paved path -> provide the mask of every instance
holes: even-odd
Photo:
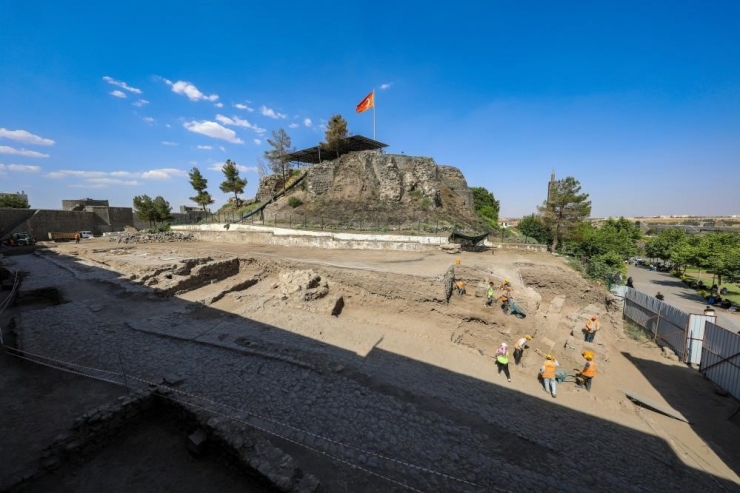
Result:
[[[688,313],[702,313],[707,304],[704,299],[694,290],[687,286],[677,278],[669,273],[653,271],[643,267],[628,266],[628,276],[632,276],[635,289],[654,296],[659,290],[665,297],[664,302]],[[734,313],[715,307],[719,325],[734,332],[740,331],[740,313]]]

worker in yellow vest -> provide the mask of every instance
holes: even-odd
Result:
[[[591,389],[591,381],[597,374],[596,365],[591,354],[587,354],[583,357],[587,360],[586,361],[584,368],[579,375],[583,380],[583,385],[589,393]]]
[[[595,334],[599,329],[599,321],[597,315],[593,315],[587,322],[584,329],[585,337],[585,342],[593,343]]]
[[[486,306],[492,306],[493,301],[494,297],[494,286],[493,281],[489,281],[489,285],[486,293],[487,295]]]
[[[500,347],[497,350],[495,355],[496,359],[496,364],[498,368],[498,374],[500,375],[502,371],[503,371],[507,378],[507,382],[511,382],[510,372],[508,367],[509,359],[508,345],[506,343],[502,343]]]
[[[556,375],[556,368],[560,366],[552,354],[548,354],[540,370],[544,385],[544,390],[549,393],[550,393],[553,398],[556,398],[556,388],[557,384]]]
[[[526,335],[521,338],[515,343],[514,356],[515,361],[515,365],[520,365],[521,359],[522,358],[524,349],[528,347],[528,342],[532,340],[532,335]]]

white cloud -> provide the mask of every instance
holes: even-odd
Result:
[[[263,142],[259,139],[253,139],[253,142],[258,145],[259,145]]]
[[[178,143],[174,142],[166,141],[162,141],[161,144],[167,146],[178,146]]]
[[[224,140],[236,144],[243,144],[243,141],[237,137],[236,133],[232,130],[224,127],[215,122],[209,121],[192,121],[190,122],[185,122],[183,125],[187,130],[214,138]]]
[[[250,172],[257,173],[258,171],[257,167],[249,167],[237,164],[237,169],[241,172]],[[214,163],[206,169],[216,171],[221,171],[225,163]]]
[[[118,98],[127,98],[126,94],[123,92],[119,90],[114,90],[110,92],[110,94]]]
[[[245,110],[251,112],[255,111],[254,110],[254,108],[251,108],[248,104],[238,103],[233,105],[235,106],[234,107],[241,110]]]
[[[172,87],[172,91],[178,94],[184,95],[192,101],[199,101],[203,100],[212,102],[216,102],[219,98],[219,96],[214,94],[208,96],[204,94],[191,83],[186,81],[181,81],[173,82],[167,79],[161,79],[167,84]]]
[[[54,179],[75,178],[82,180],[83,182],[69,185],[73,187],[88,188],[102,188],[109,185],[128,186],[134,186],[142,184],[142,180],[168,180],[174,177],[186,177],[188,172],[174,168],[161,168],[141,172],[123,171],[115,171],[111,172],[80,170],[61,170],[48,173],[43,177]]]
[[[275,111],[263,105],[263,106],[260,107],[260,113],[265,116],[275,119],[284,119],[288,116],[287,115],[275,112]]]
[[[303,121],[304,126],[309,127],[313,126],[312,125],[312,120],[309,118],[305,118]]]
[[[266,129],[260,127],[244,119],[242,119],[237,116],[233,116],[230,118],[223,115],[216,115],[216,120],[225,125],[234,126],[251,129],[255,131],[256,133],[261,134],[265,133]]]
[[[0,164],[0,169],[5,169],[9,171],[23,172],[28,173],[37,173],[41,170],[40,166],[31,165],[15,164],[3,165],[5,164]]]
[[[383,83],[385,84],[381,84],[380,88],[381,90],[385,90],[389,89],[392,85],[394,83]]]
[[[48,158],[50,155],[34,151],[23,149],[17,149],[12,147],[6,146],[0,146],[0,154],[21,155],[19,156],[42,158]]]
[[[148,102],[150,101],[143,99],[139,99],[139,100],[131,104],[138,107],[142,107],[150,103]]]
[[[20,142],[33,145],[50,146],[56,144],[53,140],[41,137],[24,130],[9,130],[4,128],[0,128],[0,138],[6,138]]]
[[[124,180],[113,178],[88,178],[88,183],[95,185],[111,185],[136,186],[140,184],[140,182],[133,180]]]
[[[222,146],[218,146],[218,147],[222,152],[226,152],[226,149]]]
[[[141,94],[143,92],[139,89],[134,87],[128,86],[125,82],[116,80],[108,76],[104,76],[102,79],[110,84],[124,89],[127,91],[137,94]]]
[[[162,180],[169,179],[174,176],[187,177],[188,173],[182,170],[177,169],[173,168],[166,168],[162,169],[156,169],[144,172],[141,174],[141,178],[145,179]]]
[[[197,149],[204,150],[212,150],[213,148],[213,146],[207,145],[199,145],[198,144]]]
[[[221,102],[217,103],[214,106],[218,108],[223,108],[223,103],[219,103]]]
[[[292,129],[299,127],[299,124],[297,123],[292,123],[287,126]]]
[[[152,117],[143,117],[143,120],[148,123],[152,123],[156,120]]]

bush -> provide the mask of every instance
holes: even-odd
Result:
[[[303,202],[300,198],[293,196],[291,196],[288,200],[288,204],[290,207],[295,208],[303,204]]]
[[[154,227],[147,230],[146,231],[147,233],[154,234],[163,232],[167,232],[171,230],[171,226],[169,223],[165,223]]]

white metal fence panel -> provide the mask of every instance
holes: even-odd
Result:
[[[642,327],[653,335],[656,342],[662,345],[666,345],[673,349],[681,359],[685,359],[686,353],[686,330],[689,320],[688,314],[649,295],[630,288],[625,295],[625,304],[623,312],[624,317],[629,319]]]
[[[712,315],[689,314],[689,321],[687,339],[687,362],[692,364],[699,365],[701,362],[702,351],[705,331],[705,325],[707,322],[716,323],[716,316]]]
[[[740,335],[729,331],[711,322],[706,322],[705,327],[703,348],[702,352],[700,370],[706,377],[738,399],[740,399]]]

